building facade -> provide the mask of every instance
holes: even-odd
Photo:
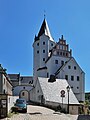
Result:
[[[6,69],[4,69],[1,65],[0,63],[0,94],[3,94],[12,95],[12,90],[13,86],[12,85],[9,77],[7,73],[6,74]]]
[[[76,61],[74,57],[72,55],[72,51],[73,50],[69,49],[69,45],[67,44],[65,38],[64,40],[63,34],[61,37],[58,42],[55,42],[50,33],[50,31],[46,20],[44,19],[43,23],[42,24],[39,32],[37,36],[36,35],[34,40],[33,47],[33,71],[34,85],[38,77],[50,78],[51,75],[55,76],[55,78],[62,79],[66,79],[73,91],[79,102],[80,101],[84,101],[85,99],[85,74],[84,72]]]
[[[33,87],[33,77],[31,76],[21,76],[20,73],[18,74],[8,74],[8,76],[9,76],[11,81],[13,85],[13,95],[15,96],[19,96],[19,98],[24,98],[27,100],[25,101],[30,101],[31,96],[30,93],[30,92]]]

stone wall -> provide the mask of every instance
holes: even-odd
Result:
[[[16,100],[17,98],[18,100],[19,96],[9,96],[9,94],[7,99],[9,100],[7,100],[8,104],[8,114],[10,111],[11,107],[13,107]]]

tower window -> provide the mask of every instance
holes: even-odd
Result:
[[[45,50],[43,50],[43,53],[45,53]]]
[[[38,49],[37,54],[39,54],[39,50]]]
[[[39,43],[37,43],[37,46],[39,46]]]
[[[74,81],[74,76],[71,76],[71,80]]]
[[[58,60],[55,60],[55,64],[58,64]]]
[[[43,42],[43,45],[45,45],[45,42]]]
[[[79,81],[80,80],[78,75],[77,77],[77,81]]]
[[[43,58],[43,61],[45,61],[45,58]]]
[[[68,75],[65,75],[65,79],[68,80]]]
[[[51,43],[51,46],[53,46],[53,43]]]
[[[70,87],[73,89],[73,86]]]
[[[76,88],[79,89],[79,87]]]
[[[69,64],[68,69],[71,69],[71,66]]]

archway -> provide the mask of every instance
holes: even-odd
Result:
[[[29,101],[29,92],[27,90],[23,90],[21,91],[20,92],[19,97],[22,98],[26,99],[26,101]]]

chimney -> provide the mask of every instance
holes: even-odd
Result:
[[[56,80],[55,75],[50,75],[50,79],[48,79],[48,82],[55,82]]]

